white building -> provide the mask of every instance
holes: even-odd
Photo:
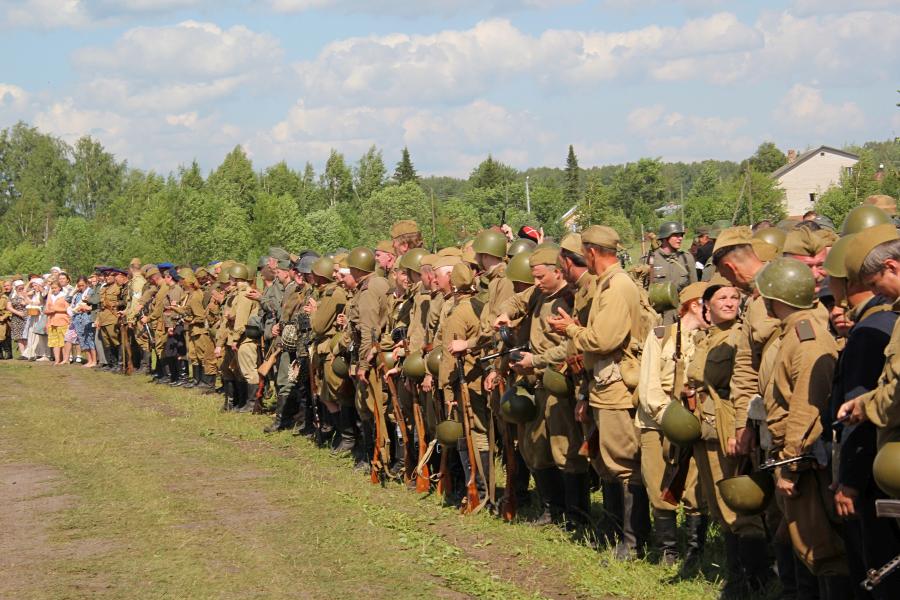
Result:
[[[789,216],[800,217],[806,212],[814,208],[815,201],[832,186],[839,185],[842,173],[851,173],[860,158],[856,155],[826,146],[822,146],[799,155],[794,150],[788,151],[788,163],[771,174],[778,186],[785,191],[786,209]]]

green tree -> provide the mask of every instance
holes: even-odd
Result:
[[[352,175],[350,170],[346,165],[343,155],[332,149],[323,174],[321,178],[321,185],[327,198],[329,207],[335,207],[341,203],[353,201],[354,195],[352,184]]]
[[[566,202],[570,207],[575,206],[579,203],[581,195],[580,176],[580,170],[575,152],[573,146],[569,145],[565,171],[566,175],[565,198]]]
[[[635,237],[639,231],[635,231],[628,219],[621,209],[615,208],[611,205],[612,193],[611,188],[603,182],[602,177],[599,172],[593,172],[588,176],[587,187],[584,195],[578,205],[576,222],[579,229],[584,229],[592,225],[606,225],[616,230],[620,237],[622,244],[627,246],[634,243]]]
[[[469,178],[469,182],[473,187],[482,189],[495,188],[511,183],[515,180],[517,173],[515,169],[496,160],[490,155],[472,171]]]
[[[339,212],[333,208],[329,208],[312,212],[307,215],[307,220],[312,230],[313,246],[319,253],[329,252],[342,247],[349,248],[355,245],[355,241],[352,237],[350,231],[345,225]]]
[[[303,182],[299,174],[288,167],[285,161],[280,162],[267,168],[260,178],[260,187],[263,192],[275,196],[288,196],[294,200],[295,204],[299,203],[302,196]]]
[[[483,228],[477,210],[462,198],[452,198],[442,204],[437,222],[437,236],[436,245],[441,248],[459,244],[472,237]]]
[[[736,199],[731,202],[732,208],[736,201],[741,200],[734,223],[744,225],[750,225],[766,219],[776,222],[786,218],[785,201],[785,195],[783,190],[777,187],[777,182],[766,173],[762,173],[751,170],[734,178],[724,185],[724,197]]]
[[[74,162],[73,166],[74,184],[72,192],[71,205],[76,213],[92,219],[99,208],[109,203],[115,195],[121,191],[123,176],[127,167],[125,163],[118,163],[113,155],[105,151],[102,145],[87,135],[77,141],[74,148]]]
[[[179,167],[179,172],[178,177],[181,187],[196,190],[202,190],[205,184],[204,178],[198,163],[195,158],[189,168]]]
[[[659,221],[655,208],[660,208],[665,202],[665,186],[661,178],[662,164],[659,159],[642,158],[638,162],[629,164],[615,172],[609,185],[609,200],[611,208],[620,210],[631,222],[636,227],[643,225],[647,230],[655,228]]]
[[[401,155],[401,159],[397,164],[393,178],[396,183],[401,184],[413,182],[418,183],[419,181],[419,177],[411,160],[408,147],[404,146]]]
[[[787,163],[787,156],[779,150],[773,142],[765,142],[760,145],[755,153],[747,160],[755,171],[766,174],[770,174]]]
[[[311,246],[314,243],[312,229],[304,217],[298,212],[296,202],[292,197],[286,194],[279,196],[263,193],[258,198],[253,210],[253,222],[250,230],[252,243],[251,253],[257,256],[263,255],[270,246],[278,246],[294,251]]]
[[[251,162],[239,144],[226,156],[222,164],[214,171],[210,175],[207,182],[217,195],[227,198],[237,206],[249,212],[252,207],[258,193],[258,181]]]
[[[391,225],[398,220],[411,219],[419,223],[426,243],[430,237],[430,229],[431,213],[430,200],[420,186],[415,182],[408,182],[400,185],[389,186],[375,193],[369,198],[363,200],[361,214],[365,216],[361,221],[360,242],[373,245],[378,241],[386,238]]]
[[[37,247],[25,242],[21,242],[16,245],[12,245],[0,251],[0,273],[18,273],[22,274],[33,273],[42,273],[47,267],[51,259],[58,257],[48,255],[45,246]]]
[[[367,151],[359,160],[354,171],[354,178],[355,188],[360,198],[364,201],[384,187],[387,174],[386,168],[383,159],[382,151],[378,150],[374,144]],[[406,157],[408,161],[408,151]]]
[[[240,259],[247,257],[251,239],[251,226],[243,209],[231,201],[210,191],[184,190],[175,195],[167,194],[165,201],[161,198],[160,205],[175,203],[173,214],[175,235],[169,240],[168,256],[164,256],[159,260],[166,259],[187,263],[204,264],[215,259],[233,258]],[[141,226],[153,226],[153,220],[165,221],[165,217],[158,215]]]
[[[49,240],[47,246],[46,254],[54,260],[61,263],[64,268],[73,276],[90,273],[93,269],[96,260],[103,252],[94,226],[91,221],[81,216],[61,217],[55,225],[53,234]]]

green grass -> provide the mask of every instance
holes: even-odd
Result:
[[[373,486],[348,463],[286,433],[268,437],[260,432],[268,417],[218,413],[217,398],[145,383],[140,375],[129,378],[73,368],[7,362],[0,366],[0,387],[5,417],[0,425],[0,462],[44,465],[62,473],[55,493],[73,495],[74,505],[50,516],[47,526],[56,549],[89,546],[90,552],[49,551],[43,568],[50,576],[15,593],[21,598],[141,598],[434,597],[526,598],[535,597],[607,597],[689,599],[716,597],[716,546],[710,554],[707,578],[670,582],[677,570],[643,562],[621,563],[556,529],[535,528],[525,523],[507,524],[487,514],[465,517],[441,505],[436,496],[420,496],[397,485]]]

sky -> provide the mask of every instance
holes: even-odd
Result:
[[[22,119],[71,143],[88,134],[133,167],[168,173],[196,159],[205,171],[215,168],[235,145],[241,144],[259,170],[283,160],[296,169],[310,161],[319,171],[333,147],[353,163],[374,143],[391,169],[406,145],[420,174],[466,176],[487,154],[517,168],[564,165],[569,143],[585,167],[656,157],[674,161],[746,158],[765,140],[785,150],[890,139],[900,134],[900,0],[736,0],[231,0],[0,0],[0,129]]]

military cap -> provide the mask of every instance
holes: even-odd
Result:
[[[390,230],[390,237],[394,239],[403,235],[421,233],[416,222],[412,220],[402,220],[393,224]]]
[[[695,236],[697,237],[701,236],[706,235],[708,236],[710,232],[710,227],[706,226],[701,226],[696,229]]]
[[[457,256],[439,256],[435,261],[433,266],[435,269],[439,269],[443,267],[452,267],[462,262],[461,257]]]
[[[151,264],[147,270],[146,269],[145,276],[149,278],[155,275],[161,275],[161,274],[158,268],[152,265]]]
[[[257,270],[260,270],[268,264],[268,257],[264,256],[261,256],[258,261],[257,268]]]
[[[462,290],[471,289],[474,281],[474,274],[469,266],[463,262],[459,262],[453,266],[451,274],[451,285],[458,290]]]
[[[779,248],[777,246],[758,238],[754,238],[751,242],[754,251],[761,262],[769,262],[779,256],[780,252]]]
[[[111,267],[109,270],[112,274],[117,275],[128,275],[128,271],[124,269],[115,267]]]
[[[611,227],[600,225],[592,225],[582,232],[581,237],[583,244],[590,244],[607,248],[617,250],[619,245],[620,239],[618,233]]]
[[[268,250],[268,256],[276,260],[292,260],[290,254],[285,250],[279,247],[270,247]]]
[[[209,267],[213,267],[222,262],[223,261],[216,260],[212,260],[214,261],[210,261],[207,265]]]
[[[865,229],[865,235],[854,235],[854,239],[849,242],[845,257],[845,265],[847,276],[850,281],[858,282],[861,268],[867,256],[876,246],[889,241],[898,239],[898,232],[893,223],[887,223]]]
[[[812,257],[817,255],[826,247],[817,231],[812,231],[805,227],[802,227],[791,230],[787,236],[782,251],[785,254]]]
[[[702,298],[706,289],[709,285],[707,282],[695,282],[685,287],[679,294],[679,303],[682,305],[692,300],[696,300]]]
[[[733,284],[716,272],[707,283],[706,287],[703,293],[703,298],[704,302],[708,302],[710,300],[717,290],[723,287],[733,287]]]
[[[462,250],[454,246],[449,247],[438,250],[437,255],[440,256],[449,256],[462,257]]]
[[[478,264],[475,251],[472,245],[468,245],[463,248],[461,255],[462,260],[467,263],[473,265],[477,266]]]
[[[864,201],[865,204],[875,206],[883,210],[890,215],[895,215],[897,211],[897,204],[895,199],[889,195],[880,194],[876,195],[869,195]]]
[[[822,243],[823,247],[832,247],[836,243],[839,238],[838,234],[834,230],[824,229],[814,232],[820,239]]]
[[[198,278],[206,277],[210,276],[208,270],[204,267],[198,267],[195,272],[195,276]]]
[[[749,227],[740,226],[724,229],[719,235],[714,246],[713,255],[726,248],[752,244],[752,233]]]
[[[292,269],[292,262],[288,259],[277,259],[276,263],[277,269],[288,270]]]
[[[539,265],[547,265],[554,266],[558,265],[559,251],[556,249],[548,247],[543,247],[535,250],[529,257],[529,266],[532,267]]]
[[[193,272],[188,272],[190,273],[185,273],[183,277],[182,276],[182,280],[188,283],[193,285],[197,285],[198,281]]]
[[[344,268],[344,269],[348,268],[347,262],[347,258],[348,254],[346,252],[342,252],[335,255],[333,259],[336,264],[337,264],[339,268]]]
[[[382,240],[377,243],[375,250],[378,251],[390,254],[395,256],[395,250],[394,250],[392,242],[388,240]]]
[[[171,269],[175,266],[173,263],[169,262],[164,262],[160,263],[157,263],[157,267],[161,270]]]
[[[178,271],[173,267],[164,272],[167,274],[176,282],[181,280],[182,278]]]
[[[581,235],[577,233],[569,233],[563,237],[560,243],[560,248],[579,256],[583,256],[582,239]]]
[[[434,267],[435,261],[440,257],[436,254],[427,254],[423,255],[420,261],[420,265],[425,266],[429,266]]]
[[[143,265],[140,269],[141,273],[145,275],[146,275],[150,268],[152,268],[155,266],[151,263],[150,263]]]
[[[312,266],[316,261],[320,257],[310,254],[306,254],[294,263],[294,268],[298,273],[307,274],[312,273]]]
[[[128,265],[133,268],[139,268],[142,266],[142,262],[139,258],[135,257],[136,258],[132,258]]]

